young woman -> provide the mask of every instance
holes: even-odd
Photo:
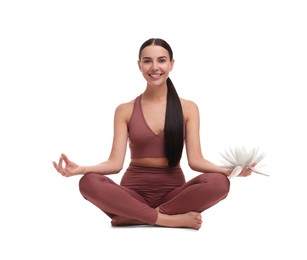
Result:
[[[144,42],[140,48],[138,64],[140,70],[147,83],[145,91],[133,100],[119,105],[116,109],[114,117],[114,132],[112,148],[108,160],[94,166],[80,166],[69,160],[65,154],[61,155],[58,163],[53,162],[55,169],[64,176],[83,175],[80,181],[80,192],[85,198],[103,211],[112,219],[112,226],[143,224],[171,227],[182,227],[198,229],[202,226],[201,212],[216,204],[227,196],[230,183],[228,177],[233,170],[220,167],[204,159],[201,150],[199,132],[199,113],[197,105],[193,102],[179,97],[169,77],[174,65],[172,49],[166,41],[158,38],[153,38]],[[188,162],[190,169],[202,173],[186,182],[180,163],[184,145],[186,150]],[[128,142],[131,153],[131,161],[122,178],[119,185],[105,175],[118,173],[122,170]],[[239,175],[247,176],[252,173],[245,167]]]

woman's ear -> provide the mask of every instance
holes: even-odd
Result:
[[[137,61],[138,65],[138,66],[141,72],[141,61],[139,60]]]
[[[172,71],[175,61],[174,58],[171,62],[171,66],[170,71]]]

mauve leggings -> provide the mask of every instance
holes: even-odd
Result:
[[[225,175],[218,173],[207,173],[201,174],[186,182],[181,167],[172,168],[166,167],[155,167],[133,164],[131,163],[127,169],[119,185],[109,178],[103,175],[94,173],[87,173],[80,179],[79,188],[83,197],[98,207],[111,218],[115,216],[120,216],[140,221],[152,225],[156,223],[158,215],[156,208],[158,206],[161,213],[172,215],[194,211],[200,213],[219,202],[228,195],[230,184],[229,180]]]

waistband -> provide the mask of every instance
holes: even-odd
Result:
[[[132,170],[136,172],[139,171],[143,173],[175,173],[182,172],[182,170],[179,163],[178,165],[174,167],[164,166],[150,165],[134,163],[130,163],[128,167],[128,170]]]

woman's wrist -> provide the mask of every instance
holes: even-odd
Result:
[[[224,173],[225,175],[229,177],[231,174],[233,170],[234,169],[226,169]]]
[[[85,174],[89,172],[87,168],[89,167],[84,166],[80,166],[80,174],[84,175]]]

